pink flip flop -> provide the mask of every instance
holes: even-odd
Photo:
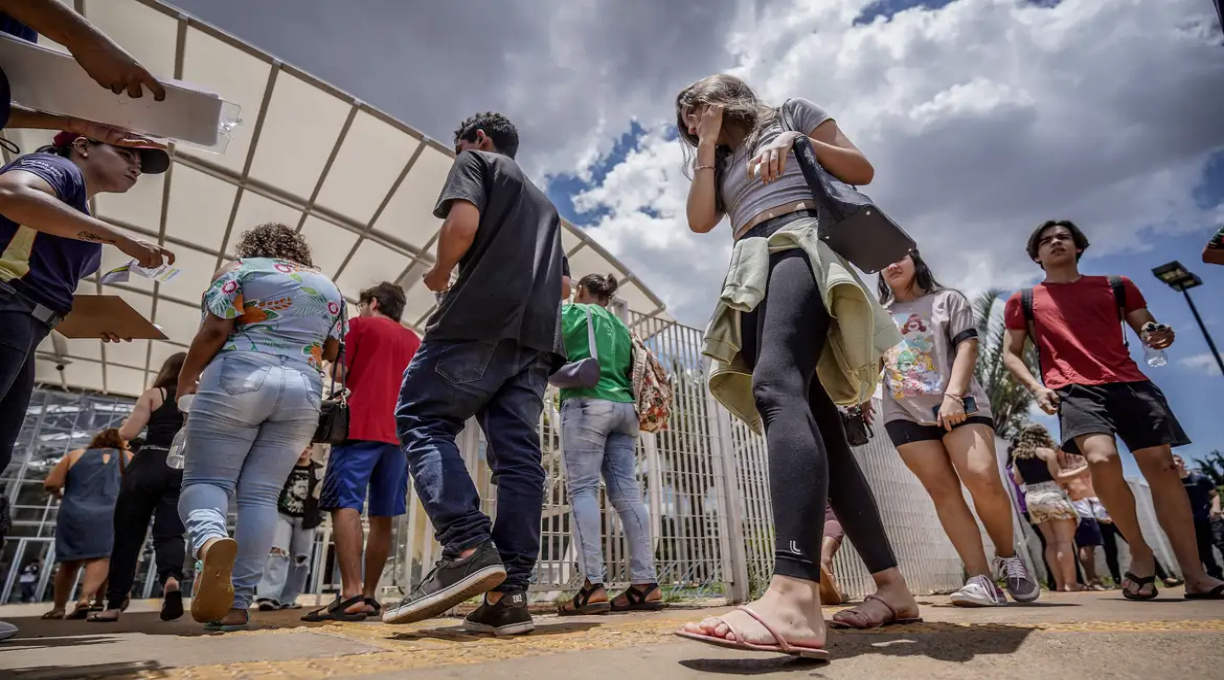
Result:
[[[880,627],[915,624],[924,622],[921,617],[900,617],[897,611],[887,602],[875,594],[865,596],[865,600],[874,600],[882,604],[888,610],[890,617],[877,624],[863,625],[839,620],[835,618],[828,622],[830,626],[841,629],[852,629],[865,630]],[[864,613],[854,608],[840,611],[834,615],[848,613],[854,616],[860,621],[870,621]]]
[[[802,646],[790,644],[781,636],[758,614],[747,606],[741,606],[736,609],[748,614],[766,629],[778,644],[757,644],[746,642],[742,633],[722,618],[717,619],[727,626],[735,637],[735,641],[720,637],[681,630],[674,632],[679,637],[720,647],[744,651],[775,653],[825,661],[829,660],[829,652],[822,648]]]

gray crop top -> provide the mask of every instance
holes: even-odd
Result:
[[[810,198],[811,193],[793,152],[789,153],[782,176],[767,186],[758,178],[749,179],[747,175],[747,164],[757,151],[742,145],[728,160],[729,166],[725,169],[722,187],[722,195],[734,234],[753,217],[772,208]],[[823,122],[832,118],[825,110],[808,100],[801,98],[790,99],[790,111],[796,128],[808,135]],[[780,119],[761,133],[758,147],[776,138],[783,128]]]

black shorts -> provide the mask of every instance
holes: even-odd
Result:
[[[1172,412],[1162,391],[1150,381],[1137,382],[1096,385],[1072,385],[1056,390],[1060,399],[1059,418],[1063,449],[1070,453],[1080,453],[1074,439],[1089,434],[1110,434],[1120,439],[1130,451],[1166,445],[1181,446],[1192,443]]]
[[[911,443],[926,441],[941,441],[949,432],[939,425],[924,425],[906,420],[897,420],[885,423],[885,429],[895,447]],[[975,414],[953,428],[954,429],[967,425],[978,424],[987,425],[993,429],[994,423],[992,418]]]
[[[1075,534],[1075,543],[1080,547],[1103,546],[1103,537],[1099,522],[1094,518],[1080,518]]]

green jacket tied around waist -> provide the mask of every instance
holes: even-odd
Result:
[[[880,360],[884,352],[901,342],[902,338],[888,314],[870,295],[858,275],[849,264],[817,237],[815,218],[794,220],[767,237],[742,238],[734,246],[729,269],[716,308],[706,331],[703,353],[713,360],[707,381],[710,392],[719,402],[756,432],[762,432],[762,422],[754,401],[751,386],[751,372],[742,354],[741,314],[754,310],[766,294],[771,254],[797,248],[803,250],[809,260],[822,298],[831,318],[828,339],[817,364],[817,377],[835,403],[844,406],[856,405],[868,400],[875,390],[880,377]]]

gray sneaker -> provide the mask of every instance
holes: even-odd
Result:
[[[16,636],[19,631],[16,626],[7,622],[0,621],[0,641],[6,640],[15,636]]]
[[[1003,606],[1007,604],[1006,594],[987,576],[976,576],[969,579],[961,589],[951,595],[951,603],[956,606],[967,607],[984,607]]]
[[[1007,590],[1016,602],[1034,602],[1040,597],[1040,587],[1022,560],[1017,556],[1010,557],[996,557],[996,571],[1005,578]]]

